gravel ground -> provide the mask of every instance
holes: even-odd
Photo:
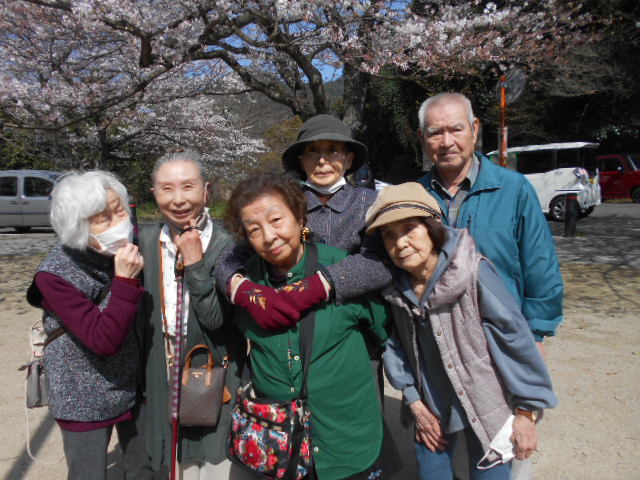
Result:
[[[547,359],[560,401],[560,407],[548,412],[540,425],[541,449],[534,457],[534,478],[539,479],[637,479],[636,453],[640,448],[640,423],[633,414],[638,407],[640,368],[640,325],[638,321],[640,281],[640,204],[603,204],[589,217],[578,222],[578,235],[574,238],[562,237],[563,224],[551,223],[558,250],[565,282],[565,319],[556,337],[546,341]],[[29,479],[64,479],[66,470],[64,460],[55,463],[62,456],[61,435],[44,408],[29,411],[33,452],[39,460],[33,463],[26,454],[23,373],[16,371],[17,366],[28,359],[27,329],[39,317],[38,312],[27,305],[23,298],[35,267],[55,242],[54,234],[43,230],[19,235],[0,228],[0,348],[8,359],[8,366],[0,375],[0,413],[5,441],[0,446],[0,477],[6,480]],[[396,413],[400,395],[388,387],[385,393],[392,431],[403,452],[404,471],[397,479],[416,478],[410,434],[400,428]],[[109,480],[123,478],[114,439],[110,456]]]

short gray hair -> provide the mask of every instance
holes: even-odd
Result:
[[[83,173],[77,172],[70,172],[57,181],[52,192],[52,200],[50,217],[52,226],[62,244],[75,249],[86,249],[89,242],[89,218],[105,210],[108,204],[107,191],[112,190],[120,199],[122,205],[130,216],[129,196],[124,185],[110,172],[96,170]]]
[[[430,97],[422,103],[418,113],[420,131],[424,133],[426,125],[425,126],[425,121],[428,109],[435,105],[444,101],[451,100],[457,101],[463,104],[466,108],[469,122],[472,126],[475,118],[470,100],[464,94],[455,92],[443,92]]]
[[[166,153],[156,160],[152,172],[152,182],[155,184],[157,173],[162,166],[176,161],[184,161],[192,163],[196,166],[200,174],[203,183],[206,183],[206,172],[200,154],[192,150],[183,150],[179,151]]]

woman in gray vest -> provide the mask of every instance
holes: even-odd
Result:
[[[392,385],[403,393],[404,401],[415,422],[415,445],[420,479],[452,479],[451,455],[456,433],[463,430],[467,443],[471,479],[495,480],[511,478],[510,464],[511,458],[528,459],[538,447],[536,423],[544,408],[553,408],[557,402],[548,372],[520,309],[490,262],[476,251],[474,243],[467,231],[441,225],[439,203],[419,183],[406,183],[384,189],[367,213],[367,233],[379,235],[391,260],[396,267],[393,284],[382,293],[393,314],[393,333],[384,355],[385,370]]]
[[[60,241],[38,268],[28,294],[29,303],[44,310],[44,326],[49,336],[44,355],[50,410],[61,429],[69,479],[106,479],[108,444],[114,425],[119,437],[119,444],[124,454],[126,479],[152,478],[142,437],[137,435],[137,395],[141,337],[136,326],[138,305],[143,293],[138,276],[143,266],[143,260],[136,246],[132,244],[133,232],[126,189],[112,174],[100,171],[69,174],[57,183],[52,194],[51,223]]]

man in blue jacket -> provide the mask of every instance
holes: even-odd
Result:
[[[498,166],[479,153],[473,153],[480,121],[475,118],[468,98],[458,93],[441,93],[426,100],[419,110],[419,137],[425,158],[433,163],[432,170],[418,180],[440,203],[443,213],[443,222],[457,228],[468,228],[480,251],[492,261],[512,294],[517,300],[542,353],[544,336],[553,336],[562,318],[563,283],[552,236],[533,187],[523,175]],[[514,478],[528,478],[530,466],[514,466]],[[537,412],[531,412],[534,421]]]

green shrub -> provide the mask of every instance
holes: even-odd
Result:
[[[143,222],[156,222],[161,220],[162,216],[159,210],[154,202],[148,202],[137,205],[136,212],[138,221]],[[208,206],[210,215],[214,218],[220,218],[223,216],[227,203],[225,200],[215,199],[209,202]]]

